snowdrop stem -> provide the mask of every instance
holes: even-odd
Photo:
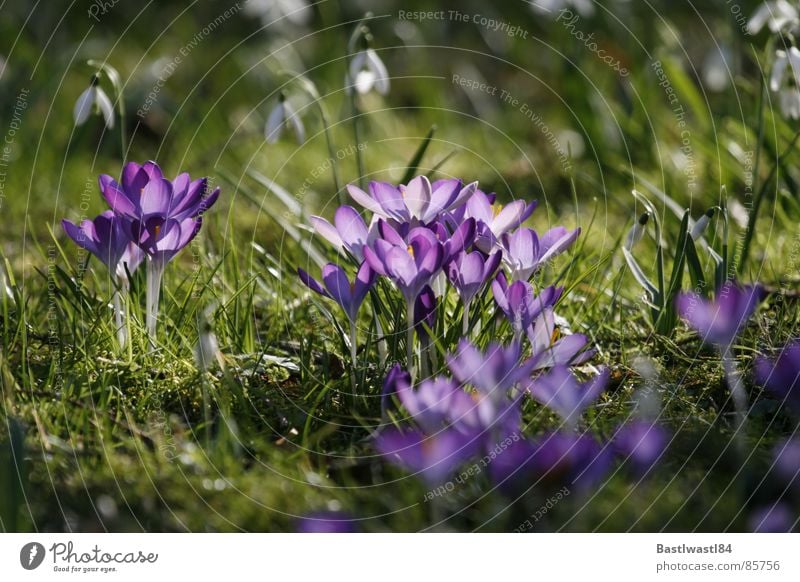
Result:
[[[365,172],[361,148],[359,147],[360,143],[359,117],[360,113],[356,99],[357,99],[356,92],[354,88],[350,91],[351,111],[354,138],[355,144],[355,155],[357,164],[358,178],[358,184],[360,188],[364,189],[364,180]],[[348,79],[348,84],[354,83],[354,80]]]
[[[317,99],[318,108],[320,112],[320,116],[322,123],[331,166],[331,172],[335,190],[339,199],[339,203],[343,205],[347,202],[339,184],[337,166],[337,153],[330,132],[330,126],[326,110],[321,100]]]
[[[736,366],[730,345],[722,349],[722,361],[727,383],[728,384],[737,417],[736,435],[737,440],[743,438],[744,434],[740,432],[743,428],[746,420],[748,401],[746,393]]]
[[[156,257],[148,260],[147,264],[146,281],[146,325],[151,349],[155,347],[158,314],[161,285],[166,262],[162,257]]]

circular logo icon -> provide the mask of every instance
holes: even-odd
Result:
[[[23,568],[27,570],[33,570],[40,566],[45,557],[45,549],[43,545],[37,542],[30,542],[23,546],[20,552],[20,562]]]

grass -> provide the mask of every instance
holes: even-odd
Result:
[[[170,77],[145,121],[134,113],[154,83],[152,62],[172,55],[227,6],[212,2],[189,14],[166,6],[162,22],[174,21],[161,36],[143,24],[134,9],[120,5],[91,29],[83,14],[70,13],[50,46],[45,41],[58,22],[55,8],[38,6],[13,47],[4,40],[3,112],[10,112],[19,87],[31,88],[4,186],[0,238],[7,291],[1,296],[0,528],[9,531],[294,531],[297,516],[322,509],[348,512],[363,531],[511,531],[540,509],[559,488],[545,483],[518,497],[499,494],[482,474],[468,480],[453,493],[425,502],[426,486],[378,458],[369,438],[381,418],[379,394],[389,363],[403,359],[404,334],[387,336],[388,363],[379,359],[373,318],[362,312],[357,395],[352,392],[348,353],[333,306],[314,297],[298,282],[295,270],[335,256],[302,227],[310,213],[330,216],[338,200],[330,170],[320,168],[328,154],[327,137],[312,106],[305,117],[309,138],[300,148],[286,139],[270,147],[263,142],[262,125],[284,82],[279,69],[301,70],[316,83],[332,119],[330,138],[343,154],[336,167],[342,184],[359,180],[348,101],[341,89],[346,41],[361,14],[331,2],[321,2],[310,36],[285,34],[240,15],[232,17]],[[600,350],[592,365],[612,367],[612,384],[582,426],[604,440],[632,413],[641,390],[654,390],[662,404],[661,420],[675,434],[666,457],[646,479],[618,466],[599,490],[567,496],[534,524],[537,531],[746,531],[749,512],[777,495],[768,475],[774,443],[797,430],[790,416],[749,380],[753,356],[776,349],[798,334],[797,258],[798,182],[794,128],[766,103],[758,111],[758,53],[741,46],[732,86],[710,95],[692,72],[713,38],[730,38],[724,15],[706,13],[715,34],[692,38],[700,24],[686,9],[658,23],[638,5],[625,19],[630,36],[610,16],[583,23],[625,58],[632,75],[623,82],[553,22],[540,22],[522,5],[502,9],[505,20],[525,25],[533,39],[476,39],[483,31],[456,27],[451,35],[420,24],[426,43],[398,40],[395,17],[378,17],[370,26],[394,79],[390,96],[361,99],[360,129],[366,178],[399,181],[410,167],[437,177],[461,176],[506,200],[522,197],[541,203],[529,223],[541,230],[555,224],[583,227],[579,244],[540,277],[569,289],[558,311]],[[144,329],[144,271],[133,274],[130,293],[131,347],[120,352],[112,324],[111,286],[100,263],[77,250],[59,229],[61,217],[92,216],[103,208],[95,183],[97,173],[119,173],[119,134],[103,131],[96,117],[79,129],[71,126],[71,106],[91,75],[85,58],[105,58],[124,74],[131,160],[157,159],[171,176],[180,169],[211,177],[224,193],[189,249],[166,269],[157,350],[148,351]],[[667,210],[661,191],[696,218],[722,201],[726,190],[730,215],[726,242],[722,221],[716,218],[706,238],[720,252],[725,241],[734,257],[746,237],[753,236],[741,279],[762,282],[773,291],[736,347],[752,406],[744,458],[731,447],[734,416],[718,358],[681,324],[657,334],[640,286],[628,270],[619,245],[642,210],[630,190],[643,191],[660,217],[668,264],[677,251],[680,217]],[[551,129],[577,131],[568,168],[542,130],[505,102],[455,86],[447,76],[469,70],[534,107]],[[688,116],[694,174],[690,181],[678,153],[684,141],[672,107],[651,68],[658,58]],[[226,364],[199,371],[193,354],[205,316],[218,339]],[[555,428],[558,420],[535,402],[525,401],[524,416],[530,436]],[[453,302],[451,318],[435,331],[445,351],[460,335],[461,315]],[[651,230],[635,255],[643,270],[654,277],[658,257]],[[400,301],[382,305],[385,329],[404,329]],[[511,337],[508,327],[497,320],[480,331],[478,342]],[[0,32],[22,23],[29,7],[9,6]],[[760,214],[752,230],[738,217],[754,195]],[[657,379],[642,377],[637,357],[654,363]],[[532,41],[545,57],[531,58]],[[489,307],[491,294],[475,302]]]

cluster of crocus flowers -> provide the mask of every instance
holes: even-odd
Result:
[[[423,347],[429,343],[425,327],[432,329],[438,319],[446,322],[454,313],[436,307],[451,288],[460,300],[463,337],[469,337],[472,328],[470,316],[477,299],[492,290],[496,305],[496,313],[507,316],[516,339],[528,338],[541,368],[558,364],[570,365],[584,361],[593,352],[584,350],[589,340],[579,334],[558,339],[555,333],[553,310],[564,289],[548,286],[537,292],[531,280],[544,265],[574,242],[580,231],[555,227],[540,237],[534,230],[520,225],[533,213],[536,204],[517,200],[504,207],[496,203],[496,196],[479,191],[477,182],[466,184],[456,179],[429,180],[426,176],[417,176],[405,184],[395,185],[384,182],[371,182],[366,191],[352,184],[347,189],[351,198],[369,214],[366,218],[353,207],[344,204],[335,211],[332,223],[321,217],[311,217],[315,232],[329,242],[343,258],[342,264],[329,264],[324,267],[322,284],[300,268],[300,279],[312,290],[337,302],[344,310],[351,327],[351,354],[355,357],[355,322],[361,305],[378,277],[390,280],[401,296],[406,318],[406,364],[412,374],[416,373],[415,329]],[[428,361],[422,349],[419,353],[420,368],[425,369]],[[485,324],[486,314],[480,313]]]
[[[604,390],[608,380],[607,370],[582,384],[565,366],[557,366],[546,372],[537,372],[535,358],[524,356],[519,344],[514,341],[508,346],[492,343],[483,351],[469,341],[463,339],[446,361],[451,377],[437,376],[424,380],[414,386],[410,375],[398,365],[387,376],[383,393],[385,416],[391,411],[398,421],[379,430],[375,437],[376,447],[384,458],[411,472],[432,487],[440,485],[452,477],[458,468],[472,460],[486,468],[492,483],[502,491],[516,491],[520,485],[523,490],[535,483],[548,483],[586,488],[603,477],[612,466],[614,447],[604,444],[578,429],[582,413],[597,400]],[[561,423],[557,429],[537,438],[525,437],[521,411],[525,399],[531,397],[560,417]],[[644,446],[652,448],[659,445],[649,440]]]
[[[207,177],[192,181],[188,173],[181,173],[173,180],[166,179],[157,163],[150,161],[142,165],[132,162],[125,165],[119,182],[109,175],[100,175],[99,180],[101,194],[111,208],[92,220],[86,220],[78,226],[67,220],[62,222],[65,231],[79,246],[89,251],[103,262],[118,282],[115,303],[118,330],[123,330],[119,293],[127,288],[127,275],[134,272],[143,261],[147,264],[146,324],[151,343],[155,341],[161,281],[165,267],[199,232],[203,213],[215,203],[219,195],[218,188],[209,194]],[[120,331],[120,342],[124,344],[124,332]]]
[[[389,281],[406,313],[406,363],[393,366],[385,381],[382,397],[383,417],[407,420],[386,425],[375,433],[375,446],[384,458],[414,473],[431,486],[441,482],[470,459],[492,457],[490,476],[502,489],[534,475],[553,482],[567,478],[576,483],[593,483],[607,471],[615,448],[579,431],[581,414],[599,398],[609,378],[606,371],[582,383],[569,368],[587,362],[595,353],[584,334],[558,333],[556,309],[565,289],[541,284],[541,270],[575,241],[581,230],[554,227],[542,235],[521,224],[530,217],[537,204],[518,200],[505,206],[473,184],[454,179],[432,180],[420,175],[401,185],[372,181],[366,190],[348,185],[349,196],[367,212],[363,215],[349,204],[338,207],[332,221],[312,216],[313,229],[337,251],[340,259],[323,267],[321,283],[300,268],[300,279],[311,290],[339,304],[350,323],[352,356],[355,364],[355,323],[363,303],[386,300],[387,286],[375,286],[379,279]],[[523,435],[522,406],[531,399],[560,417],[560,427],[543,438],[531,439]],[[427,375],[436,351],[426,357],[431,332],[448,328],[461,316],[459,343],[446,347],[448,375]],[[661,442],[634,433],[621,440],[619,449],[646,457],[644,449],[658,447]],[[496,319],[510,339],[509,344],[475,342],[484,328]]]

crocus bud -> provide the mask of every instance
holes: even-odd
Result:
[[[645,212],[640,216],[638,220],[629,231],[625,245],[626,250],[631,250],[634,245],[642,239],[645,233],[647,223],[649,219],[649,213]]]
[[[692,229],[690,234],[692,239],[695,241],[702,237],[706,230],[715,212],[715,208],[713,207],[707,210],[703,216],[697,221]]]
[[[76,125],[82,125],[93,112],[99,112],[103,116],[106,126],[109,130],[114,128],[114,115],[112,103],[107,95],[99,85],[99,77],[96,73],[92,78],[90,85],[78,98],[74,106],[73,115],[74,121]]]

